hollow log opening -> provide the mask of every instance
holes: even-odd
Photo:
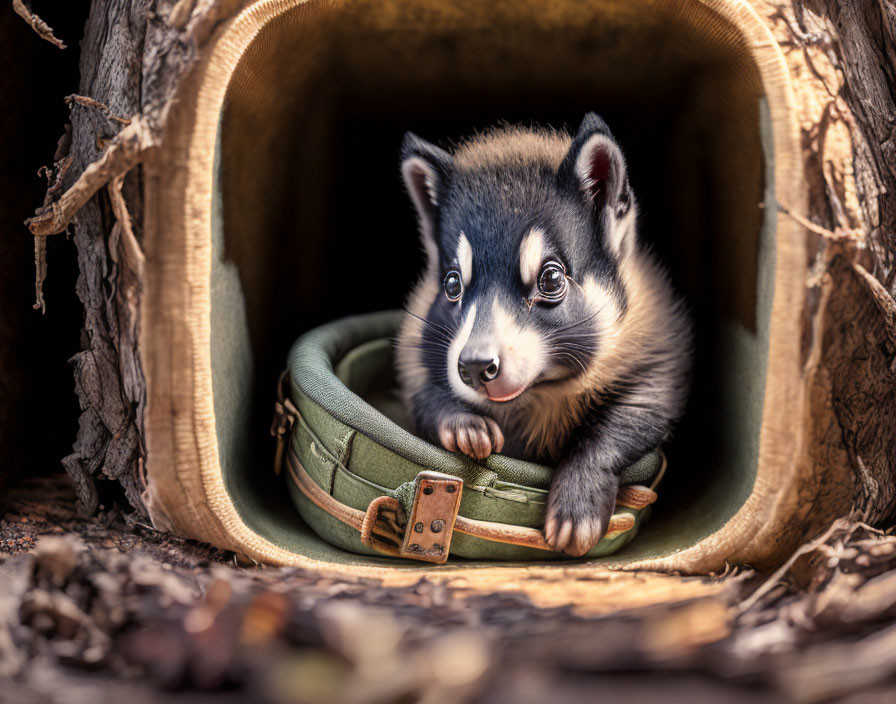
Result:
[[[631,549],[640,556],[667,554],[711,533],[732,516],[751,493],[757,466],[775,263],[774,209],[762,208],[774,187],[770,117],[759,73],[740,30],[699,3],[642,4],[626,2],[564,3],[496,3],[467,12],[419,1],[385,14],[367,1],[330,5],[310,2],[291,9],[267,23],[243,55],[230,80],[219,129],[213,231],[217,250],[212,272],[212,372],[219,453],[227,486],[244,516],[290,512],[273,478],[260,471],[270,453],[266,422],[275,383],[293,339],[316,324],[349,314],[399,307],[422,265],[415,220],[398,173],[398,146],[406,129],[446,144],[502,121],[574,128],[587,110],[604,115],[625,150],[641,214],[640,235],[660,254],[693,314],[697,332],[697,360],[690,406],[668,449],[670,468],[654,518]]]

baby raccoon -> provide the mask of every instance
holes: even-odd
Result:
[[[503,127],[468,140],[451,154],[408,132],[401,147],[402,174],[418,214],[428,268],[410,295],[397,342],[398,375],[419,435],[478,460],[496,452],[556,466],[545,515],[544,537],[552,548],[577,556],[587,553],[604,534],[614,508],[620,471],[660,443],[684,408],[690,359],[691,327],[666,275],[637,237],[636,208],[623,154],[603,119],[589,112],[574,137],[556,131]]]

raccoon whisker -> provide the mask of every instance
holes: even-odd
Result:
[[[566,351],[575,352],[583,355],[590,356],[595,352],[594,344],[589,344],[590,341],[585,341],[579,342],[566,340],[568,341],[554,341],[552,347],[554,349],[561,351]]]
[[[424,352],[431,352],[442,351],[446,353],[450,348],[450,342],[439,340],[434,340],[429,342],[423,341],[416,343],[409,343],[409,346],[420,350]]]
[[[583,374],[587,373],[587,368],[581,360],[575,355],[571,353],[567,352],[560,352],[556,354],[560,359],[567,358],[574,363],[580,369]]]
[[[589,354],[593,351],[591,348],[585,345],[577,344],[563,344],[555,346],[555,349],[560,352],[565,352],[584,353]]]
[[[566,279],[570,282],[574,284],[580,291],[584,293],[584,290],[579,283],[574,280],[571,276],[567,275],[566,274]]]
[[[456,330],[450,330],[446,328],[438,327],[434,324],[430,324],[429,330],[434,333],[438,333],[446,339],[452,340],[456,334]]]
[[[554,346],[554,351],[561,353],[573,353],[573,354],[590,356],[594,350],[590,347],[585,345],[573,343],[561,343]]]
[[[443,343],[448,346],[453,342],[453,338],[437,330],[428,330],[427,332],[429,333],[433,342]]]
[[[574,323],[548,331],[551,336],[571,330],[579,326],[583,325],[597,317],[603,309],[603,306],[590,315]]]
[[[562,330],[552,331],[550,332],[557,336],[559,340],[568,339],[592,339],[598,335],[595,329],[583,327],[584,323],[581,323],[576,325],[568,327]]]
[[[436,329],[428,329],[424,331],[425,339],[421,339],[420,344],[436,344],[443,345],[447,347],[451,345],[454,338]]]
[[[424,334],[427,334],[432,338],[439,341],[445,342],[449,345],[453,340],[453,336],[436,328],[424,328]]]
[[[583,372],[587,372],[587,366],[583,360],[578,355],[568,351],[563,351],[562,355],[571,359],[581,368]]]
[[[568,330],[568,333],[562,336],[557,337],[554,341],[559,344],[567,341],[575,343],[580,343],[592,342],[597,338],[597,334],[584,331],[572,331],[571,334]]]
[[[446,326],[429,319],[430,318],[423,318],[416,314],[406,309],[405,309],[409,315],[411,315],[425,325],[440,331],[448,335],[453,335],[456,331]]]
[[[420,344],[443,343],[450,345],[453,339],[447,336],[440,334],[435,334],[439,331],[426,331],[428,332],[432,332],[432,334],[420,339]]]
[[[591,345],[596,341],[597,336],[594,334],[585,334],[575,333],[572,335],[568,335],[551,340],[555,344],[562,345],[567,343],[586,346]]]
[[[407,308],[403,309],[414,318],[434,329],[438,330],[450,337],[453,337],[456,331],[449,328],[436,322],[422,317],[412,312]]]
[[[587,347],[581,346],[576,347],[568,346],[569,347],[561,348],[557,349],[558,352],[572,353],[585,356],[586,355],[590,357],[592,350]]]

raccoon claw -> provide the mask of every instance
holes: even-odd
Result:
[[[493,419],[471,414],[455,414],[444,419],[439,423],[438,436],[441,443],[448,451],[459,451],[468,456],[477,460],[486,458],[493,452],[497,453],[503,449],[504,441],[503,433],[498,425]]]
[[[584,556],[596,545],[606,532],[615,507],[616,487],[585,486],[577,482],[564,481],[560,476],[549,493],[547,510],[544,528],[545,539],[551,549],[576,557]]]
[[[588,553],[597,543],[605,532],[604,523],[598,519],[588,519],[575,521],[571,519],[562,520],[551,516],[545,524],[545,540],[554,551],[563,552],[574,557],[581,557]]]

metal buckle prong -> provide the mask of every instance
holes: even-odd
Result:
[[[274,473],[279,476],[281,470],[286,446],[289,440],[289,435],[295,423],[298,416],[298,411],[288,398],[282,402],[279,401],[275,402],[275,410],[270,432],[272,436],[276,438],[276,445],[274,461]]]

